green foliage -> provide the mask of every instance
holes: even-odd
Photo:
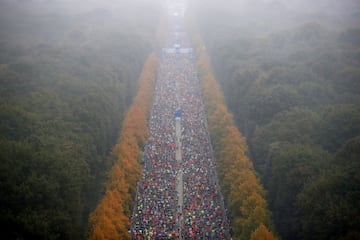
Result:
[[[306,144],[313,143],[313,133],[322,123],[320,116],[316,113],[309,110],[295,108],[290,111],[280,113],[274,117],[269,124],[257,128],[252,139],[251,144],[254,154],[255,163],[259,169],[263,169],[267,163],[268,158],[272,156],[277,150],[290,144]],[[260,172],[264,174],[261,170]]]
[[[335,152],[348,140],[352,138],[360,135],[360,107],[352,105],[331,105],[333,106],[326,107],[321,110],[321,115],[322,119],[324,119],[323,123],[319,128],[317,132],[319,134],[318,138],[318,142],[327,150],[331,152]]]
[[[47,150],[46,146],[35,146],[29,143],[8,141],[0,141],[1,179],[1,203],[3,207],[1,211],[1,222],[5,227],[3,233],[6,239],[26,238],[49,239],[66,239],[79,238],[82,234],[74,230],[81,228],[81,219],[79,219],[83,213],[83,207],[80,200],[81,193],[81,188],[84,184],[88,175],[85,161],[71,152],[66,152],[55,149]],[[34,151],[34,148],[41,148],[39,152]]]
[[[277,224],[279,232],[282,232],[285,239],[299,239],[299,232],[297,221],[297,215],[296,202],[298,194],[302,191],[304,185],[320,172],[320,171],[332,157],[321,148],[307,145],[292,144],[281,148],[280,152],[272,155],[268,161],[266,170],[267,172],[266,178],[263,182],[268,182],[269,202],[273,209],[274,219]]]
[[[255,164],[269,193],[268,198],[278,231],[287,239],[302,239],[303,235],[298,234],[303,231],[299,228],[303,216],[296,215],[300,208],[297,204],[297,198],[303,191],[303,186],[318,176],[322,170],[332,166],[334,157],[326,151],[332,152],[339,148],[343,142],[354,137],[359,136],[359,108],[353,105],[335,105],[330,107],[325,107],[317,112],[297,108],[276,115],[269,124],[257,128],[251,143]]]
[[[314,181],[308,183],[303,192],[299,195],[298,202],[301,227],[300,231],[305,239],[358,239],[360,235],[359,229],[360,225],[359,216],[360,212],[358,204],[360,200],[360,165],[359,161],[360,155],[360,138],[356,137],[348,141],[339,151],[335,156],[332,166],[314,179]]]
[[[264,89],[263,91],[255,91],[248,100],[249,108],[248,106],[249,115],[249,119],[253,121],[257,124],[263,124],[268,122],[278,113],[289,109],[293,106],[298,105],[298,93],[291,88],[279,85],[277,85],[272,87]]]
[[[116,160],[113,166],[109,172],[109,178],[106,185],[106,192],[94,211],[90,214],[87,239],[130,239],[129,231],[131,215],[136,195],[136,186],[139,181],[141,172],[140,159],[142,148],[148,133],[147,124],[148,116],[150,112],[153,93],[153,84],[157,74],[158,68],[158,60],[155,54],[150,54],[145,63],[141,74],[138,81],[139,85],[139,89],[137,94],[123,121],[123,126],[117,144],[113,147],[112,155]]]
[[[235,126],[232,116],[229,112],[224,102],[224,97],[218,84],[213,74],[206,52],[202,50],[203,44],[200,34],[193,29],[192,36],[197,52],[197,66],[200,73],[200,78],[204,99],[205,109],[208,121],[208,125],[215,156],[217,160],[217,173],[222,191],[229,210],[229,214],[233,231],[232,236],[235,239],[250,239],[255,231],[258,238],[273,237],[269,239],[276,239],[267,227],[272,228],[271,214],[268,208],[267,203],[264,197],[265,193],[263,188],[254,170],[253,165],[247,155],[247,147],[246,140],[241,134]],[[193,26],[190,22],[189,27]]]
[[[0,223],[3,227],[3,239],[84,239],[89,215],[104,192],[104,184],[106,173],[113,163],[109,156],[112,148],[116,141],[122,119],[137,90],[137,80],[143,64],[155,38],[155,29],[158,19],[156,6],[152,14],[144,14],[145,9],[133,8],[129,5],[126,13],[119,15],[100,10],[91,9],[83,12],[63,11],[58,8],[61,1],[53,1],[40,6],[35,0],[23,7],[21,2],[5,3],[0,8],[0,197]],[[135,28],[138,24],[142,28]]]
[[[17,106],[11,106],[7,104],[3,104],[5,105],[0,105],[0,118],[2,121],[0,125],[1,139],[15,140],[20,140],[29,137],[31,133],[32,126],[36,124],[36,119],[34,115]]]
[[[336,163],[342,159],[356,159],[349,157],[339,157],[339,153],[343,151],[347,142],[360,136],[360,121],[359,68],[360,64],[359,43],[359,30],[354,16],[342,15],[342,20],[320,14],[315,16],[298,12],[297,16],[284,8],[269,3],[265,6],[259,1],[255,2],[256,8],[234,1],[227,1],[220,7],[216,7],[215,1],[211,1],[205,6],[199,1],[194,1],[192,5],[205,41],[215,72],[223,91],[227,105],[234,116],[237,125],[248,140],[250,155],[266,189],[270,209],[273,213],[276,228],[284,239],[357,239],[359,232],[355,214],[359,215],[359,207],[353,203],[360,200],[349,186],[359,186],[357,176],[360,170],[352,163]],[[347,148],[348,156],[357,156],[356,148]]]

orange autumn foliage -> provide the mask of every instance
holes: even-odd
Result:
[[[263,227],[267,226],[272,228],[271,218],[264,195],[265,193],[260,181],[256,175],[251,161],[247,156],[247,147],[246,140],[235,126],[232,116],[227,109],[221,89],[215,78],[201,37],[194,28],[194,22],[188,14],[188,24],[194,45],[197,58],[197,66],[199,73],[206,112],[208,120],[208,126],[216,159],[217,170],[222,191],[224,195],[227,206],[229,210],[232,223],[233,232],[233,239],[242,239],[246,240],[250,239],[252,233],[256,230],[263,231]],[[275,237],[270,239],[276,239]]]
[[[274,240],[276,239],[274,235],[262,224],[251,234],[251,240]]]
[[[124,120],[118,142],[113,149],[113,153],[117,158],[116,162],[109,173],[109,178],[106,187],[106,191],[104,196],[90,217],[88,239],[91,240],[130,239],[130,235],[128,231],[130,227],[130,218],[136,191],[136,185],[141,175],[141,167],[140,163],[142,147],[147,136],[147,121],[151,106],[154,80],[158,69],[158,61],[154,53],[148,57],[138,81],[138,92],[131,107],[128,111]]]

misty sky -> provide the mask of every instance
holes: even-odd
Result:
[[[237,5],[239,8],[244,7],[263,7],[263,5],[276,5],[285,7],[289,9],[296,9],[299,11],[319,11],[342,12],[356,12],[360,11],[360,0],[284,0],[206,0],[200,0],[201,3],[210,2],[218,4],[220,6],[229,3]],[[161,2],[165,3],[167,0],[85,0],[87,1],[81,0],[1,0],[0,4],[9,3],[28,5],[37,3],[44,6],[48,5],[57,5],[68,9],[79,10],[85,10],[98,7],[109,8],[117,8],[115,9],[126,7],[126,5],[132,4],[140,2],[147,3],[151,2],[157,4]],[[169,0],[173,2],[177,0]]]

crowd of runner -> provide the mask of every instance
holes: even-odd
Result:
[[[216,175],[211,146],[207,130],[206,119],[199,84],[193,64],[187,60],[184,60],[186,68],[183,75],[180,80],[180,86],[181,104],[183,112],[182,125],[183,129],[182,138],[182,148],[184,179],[184,206],[183,210],[185,226],[184,227],[185,239],[226,239],[227,224],[222,203],[221,193],[218,192]]]
[[[137,199],[132,225],[132,233],[134,239],[169,239],[177,237],[179,226],[177,218],[177,208],[178,198],[175,187],[176,181],[176,176],[179,169],[179,165],[175,159],[175,127],[174,114],[177,104],[174,77],[174,72],[170,63],[163,61],[161,68],[156,84],[152,110],[149,121],[149,136],[144,151],[144,166],[142,179],[138,185]]]
[[[189,55],[174,53],[163,56],[155,86],[153,105],[149,120],[149,137],[144,148],[144,164],[142,178],[138,184],[138,188],[132,220],[131,231],[132,238],[137,240],[162,239],[229,239],[229,227],[221,194],[218,188],[213,156],[207,129],[206,118],[202,101],[201,92],[194,64]],[[181,144],[176,140],[175,121],[175,112],[181,108]],[[181,148],[181,161],[176,160],[175,152]],[[182,192],[177,191],[179,186],[183,188]],[[178,206],[181,198],[182,206]]]
[[[149,121],[149,136],[144,151],[144,164],[143,177],[139,183],[135,209],[133,215],[131,232],[134,239],[178,239],[181,230],[183,239],[226,239],[229,230],[224,212],[221,195],[218,191],[214,168],[212,152],[206,126],[206,120],[200,92],[199,85],[193,63],[188,57],[169,55],[162,60],[159,75],[156,83],[153,106]],[[175,151],[177,147],[175,132],[175,111],[180,107],[182,112],[181,123],[182,128],[181,143],[182,163],[177,162],[175,158]],[[176,192],[177,176],[181,168],[183,172],[183,196]],[[178,204],[178,197],[183,197],[184,206],[180,211]]]

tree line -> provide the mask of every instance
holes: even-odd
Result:
[[[267,192],[266,197],[272,212],[276,229],[283,239],[357,239],[360,235],[359,229],[360,223],[359,218],[360,182],[358,177],[360,172],[359,153],[360,119],[359,88],[360,71],[359,42],[360,31],[353,14],[338,17],[320,14],[315,16],[306,13],[294,15],[274,5],[267,6],[266,11],[255,9],[242,12],[227,1],[221,9],[212,8],[212,3],[197,9],[199,28],[204,37],[206,48],[210,54],[215,73],[224,93],[226,103],[233,115],[236,124],[247,139],[249,146],[249,154]]]
[[[90,217],[90,223],[88,239],[130,239],[130,235],[129,231],[131,222],[130,221],[137,189],[137,183],[141,176],[141,171],[142,151],[148,132],[147,120],[152,104],[153,84],[157,73],[158,65],[158,61],[154,53],[148,57],[139,80],[139,85],[138,92],[124,120],[118,142],[113,149],[113,155],[116,161],[110,171],[106,186],[106,191],[97,207]]]
[[[69,13],[52,6],[57,1],[52,1],[37,7],[32,6],[38,2],[1,2],[0,13],[0,168],[0,221],[3,238],[11,239],[84,239],[86,232],[90,212],[94,209],[103,194],[107,173],[116,160],[110,153],[117,139],[121,123],[130,105],[137,90],[137,80],[147,56],[155,43],[155,35],[159,9],[151,5],[146,9],[129,7],[127,12],[120,15],[105,9],[96,9],[81,13]],[[150,8],[154,10],[152,14],[146,13]]]
[[[201,37],[197,31],[190,15],[188,21],[188,23],[196,50],[197,62],[202,91],[208,123],[209,130],[216,161],[216,167],[221,187],[229,213],[231,219],[232,235],[234,239],[277,239],[273,233],[273,226],[270,213],[265,198],[265,192],[254,170],[253,165],[247,155],[247,145],[245,139],[241,134],[236,127],[232,116],[228,110],[221,90],[213,74]]]

